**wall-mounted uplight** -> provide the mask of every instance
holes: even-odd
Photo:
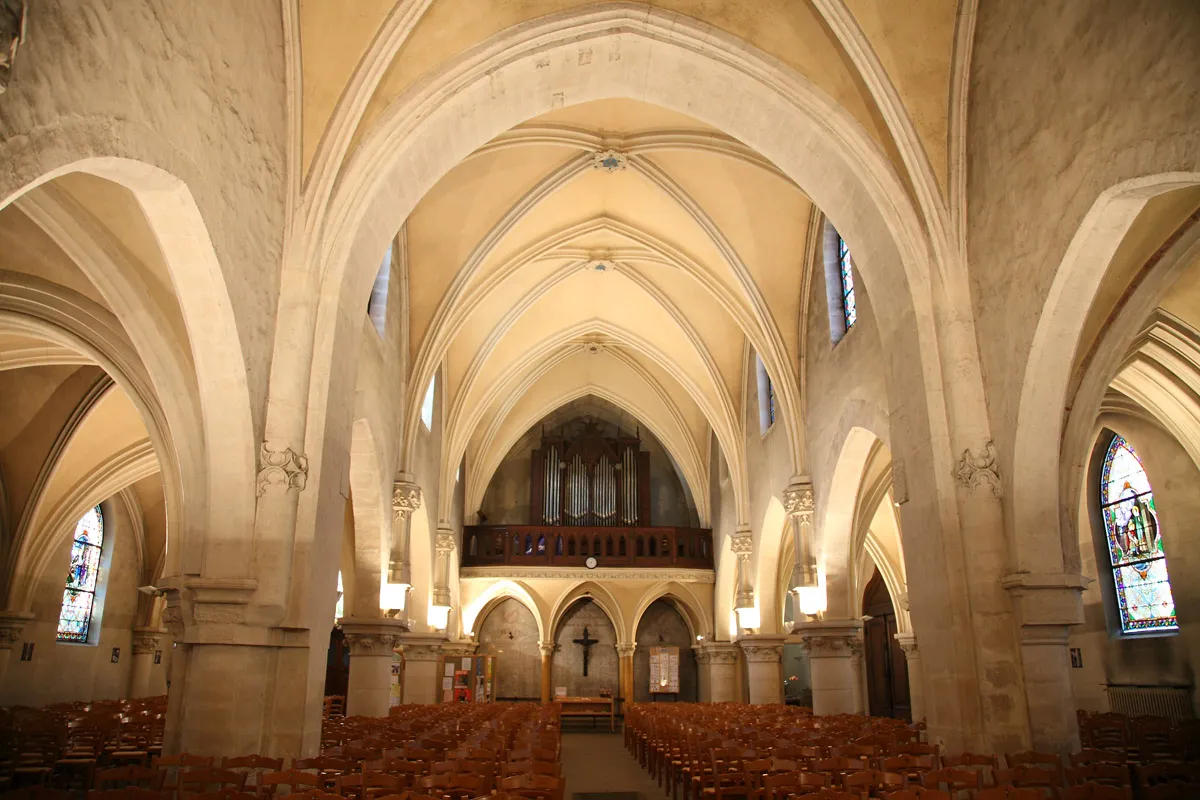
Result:
[[[380,596],[380,608],[385,611],[403,611],[406,607],[407,595],[411,587],[407,584],[386,582],[381,585]]]
[[[448,627],[449,619],[450,607],[442,605],[430,605],[428,615],[428,623],[430,627],[436,630],[444,630]]]
[[[735,609],[737,616],[739,627],[745,630],[755,630],[759,628],[761,623],[761,617],[758,609],[753,607]]]

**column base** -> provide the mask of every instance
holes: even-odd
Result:
[[[809,653],[813,696],[813,712],[817,715],[856,713],[860,695],[859,678],[853,661],[857,653],[861,653],[862,641],[862,622],[858,620],[823,620],[798,624],[793,630],[802,637],[802,643]]]
[[[402,634],[407,633],[407,626],[403,621],[381,618],[344,618],[338,621],[350,648],[350,670],[347,691],[346,716],[386,717],[390,709],[393,653],[400,643]]]
[[[781,668],[782,655],[785,636],[754,635],[741,637],[738,642],[746,656],[748,677],[749,699],[750,704],[781,704],[783,700],[783,684]]]
[[[694,648],[699,668],[699,701],[713,703],[738,701],[735,676],[739,648],[736,644],[724,642],[709,642]]]
[[[400,636],[405,662],[403,681],[403,699],[406,704],[432,704],[438,702],[440,693],[440,684],[437,667],[446,639],[443,635],[424,633],[407,633]]]

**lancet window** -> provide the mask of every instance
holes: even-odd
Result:
[[[1175,605],[1169,579],[1159,519],[1150,482],[1139,458],[1127,441],[1118,435],[1114,435],[1104,460],[1099,490],[1109,556],[1122,632],[1127,634],[1178,631]]]
[[[100,507],[96,506],[85,514],[77,523],[70,553],[70,564],[64,591],[57,632],[57,640],[65,642],[87,642],[91,626],[100,571],[100,563],[104,538],[103,516]]]

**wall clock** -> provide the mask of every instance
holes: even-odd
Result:
[[[598,564],[596,557],[588,557],[585,562],[585,566],[589,569],[595,569]]]

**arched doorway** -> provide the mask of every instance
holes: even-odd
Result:
[[[328,650],[326,675],[324,692],[325,696],[338,696],[345,697],[348,690],[348,682],[350,666],[350,651],[345,635],[340,627],[334,627],[331,632]]]
[[[908,720],[912,719],[906,658],[894,636],[898,631],[895,610],[889,592],[877,569],[866,588],[863,597],[865,666],[867,674],[869,713],[873,716],[893,717]]]
[[[496,656],[495,666],[496,678],[496,699],[503,701],[536,701],[540,700],[541,656],[539,650],[539,630],[533,614],[520,601],[506,597],[493,607],[478,627],[479,654]]]

